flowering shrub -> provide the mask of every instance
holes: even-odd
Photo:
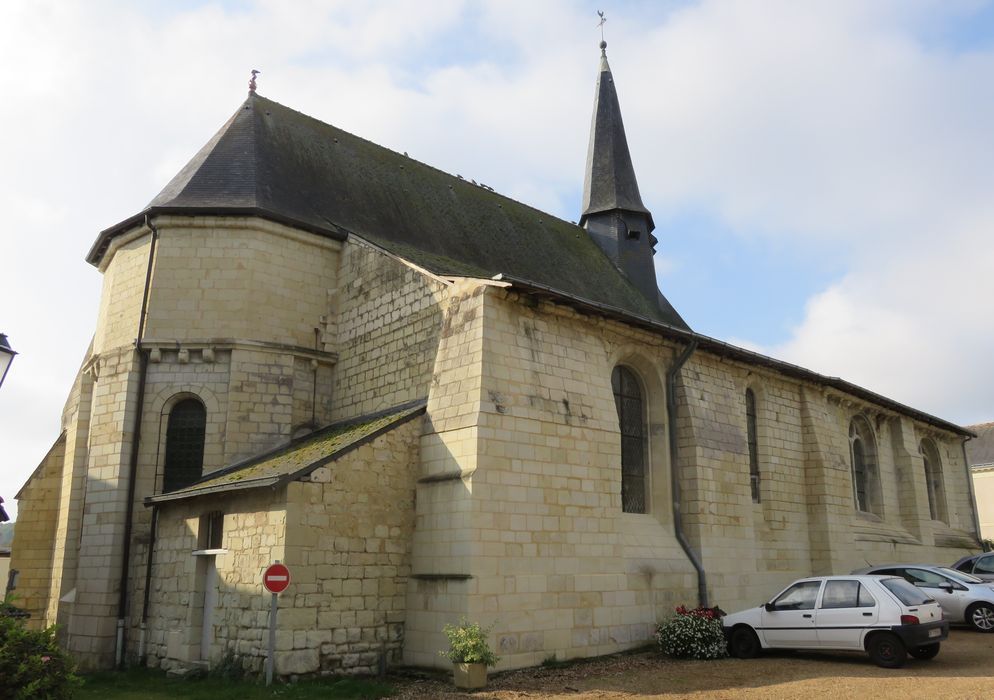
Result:
[[[689,610],[683,605],[676,607],[675,612],[679,615],[690,615],[700,617],[707,619],[719,619],[727,614],[720,608],[716,606],[712,608],[699,607]]]
[[[489,667],[496,665],[500,658],[490,649],[487,638],[493,627],[483,628],[477,623],[469,623],[463,617],[458,625],[446,624],[443,630],[449,640],[450,650],[439,652],[454,663],[482,663]]]
[[[71,697],[80,680],[74,673],[74,665],[70,657],[59,649],[55,640],[55,626],[39,631],[25,629],[22,619],[0,614],[0,695],[11,700],[65,700]]]
[[[697,608],[689,610],[681,606],[676,609],[676,615],[669,620],[658,625],[656,635],[661,651],[666,655],[677,658],[712,659],[724,658],[728,655],[726,642],[720,617],[725,613],[718,608]]]

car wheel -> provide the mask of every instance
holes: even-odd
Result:
[[[761,649],[761,645],[757,636],[753,630],[748,627],[741,626],[734,629],[731,634],[729,642],[730,651],[733,656],[744,659],[753,658],[759,655]]]
[[[934,658],[939,653],[940,647],[940,643],[937,643],[915,647],[910,649],[909,652],[912,657],[921,660],[928,660]]]
[[[982,632],[994,632],[994,606],[987,603],[976,603],[968,608],[966,615],[966,621],[976,630]]]
[[[881,667],[890,668],[900,668],[906,661],[907,652],[901,640],[895,635],[888,632],[882,632],[874,635],[867,641],[867,651],[872,661]]]

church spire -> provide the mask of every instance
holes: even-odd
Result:
[[[654,227],[650,214],[642,202],[627,142],[617,94],[606,53],[607,42],[602,40],[600,44],[601,52],[600,69],[596,91],[586,166],[581,226],[589,215],[601,212],[620,210],[642,213],[648,216],[650,231]]]
[[[613,77],[606,55],[607,42],[601,40],[601,56],[587,158],[580,224],[615,264],[646,297],[655,300],[659,296],[652,259],[656,238],[651,235],[654,225],[651,214],[642,202],[628,146]]]

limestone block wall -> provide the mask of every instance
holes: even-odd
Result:
[[[19,571],[16,589],[10,592],[15,596],[14,604],[32,614],[27,623],[29,627],[39,629],[46,627],[55,621],[49,612],[50,602],[50,584],[52,573],[61,489],[66,440],[64,433],[48,452],[25,486],[18,494],[18,517],[11,549],[10,568]],[[8,582],[4,578],[2,586]]]
[[[63,623],[65,611],[60,611],[60,599],[76,587],[76,574],[83,513],[83,497],[87,481],[89,430],[94,378],[91,371],[80,371],[77,376],[63,415],[65,450],[61,472],[61,484],[58,505],[58,514],[52,559],[48,613],[48,620]]]
[[[458,621],[462,615],[476,617],[477,610],[471,608],[470,594],[480,584],[472,577],[475,557],[482,546],[476,528],[479,510],[473,495],[472,474],[478,466],[479,436],[478,426],[482,386],[484,286],[470,282],[453,285],[446,306],[431,381],[416,492],[416,520],[412,549],[412,579],[408,586],[404,663],[427,666],[440,665],[438,650],[445,648],[446,642],[441,630],[445,623]]]
[[[700,352],[694,354],[681,371],[678,405],[681,456],[682,508],[688,536],[698,547],[717,603],[726,609],[736,609],[740,599],[752,600],[770,586],[770,578],[779,579],[804,575],[809,569],[808,515],[806,504],[800,399],[795,389],[776,377],[762,376],[727,364],[716,357]],[[760,472],[760,504],[752,503],[746,423],[745,389],[753,389],[756,400]]]
[[[91,353],[97,356],[108,350],[131,345],[137,337],[143,291],[147,274],[151,235],[148,229],[140,228],[114,241],[105,256],[100,269],[103,275],[103,283],[96,327]]]
[[[147,337],[186,340],[214,338],[252,339],[311,349],[315,348],[315,329],[320,329],[322,316],[326,314],[327,291],[335,287],[340,243],[252,217],[157,217],[159,234],[146,331]]]
[[[84,668],[106,668],[113,663],[114,658],[124,526],[126,515],[127,479],[122,476],[131,449],[138,378],[137,354],[130,348],[106,351],[96,358],[90,369],[94,376],[87,448],[86,474],[81,497],[81,521],[75,577],[77,594],[74,629],[69,646]]]
[[[338,353],[332,411],[334,420],[363,415],[427,396],[442,319],[441,307],[447,284],[353,237],[346,244],[339,275],[341,283],[331,300],[326,349]]]
[[[304,673],[376,673],[382,656],[388,664],[399,663],[403,646],[407,588],[410,572],[411,538],[414,527],[414,493],[422,419],[420,415],[312,473],[308,483],[294,482],[287,486],[286,561],[294,576],[292,586],[280,600],[280,628],[277,641],[276,672],[282,675]]]
[[[985,539],[994,540],[994,468],[988,467],[972,469],[972,476],[979,523],[981,531],[981,536]]]
[[[414,544],[414,572],[432,576],[411,583],[406,658],[411,663],[441,665],[432,655],[445,644],[440,627],[464,614],[485,624],[496,621],[494,639],[507,667],[538,663],[551,655],[566,657],[606,653],[646,641],[653,623],[678,604],[696,604],[696,574],[673,538],[664,378],[679,348],[649,334],[545,304],[528,303],[486,284],[473,290],[468,282],[454,287],[443,328],[429,402]],[[969,509],[957,436],[889,410],[771,369],[723,359],[699,349],[684,366],[676,386],[678,463],[685,528],[706,569],[710,602],[731,610],[754,604],[794,578],[819,573],[843,573],[879,560],[954,560],[970,542]],[[621,513],[619,427],[609,377],[618,363],[632,368],[643,382],[650,461],[648,512],[644,514]],[[859,513],[854,506],[848,428],[854,415],[864,415],[873,427],[881,492],[878,514]],[[939,448],[949,522],[931,522],[919,443],[927,435]],[[748,388],[756,395],[760,501],[752,502],[745,395]]]
[[[918,560],[952,562],[970,542],[969,501],[965,494],[958,437],[840,392],[830,391],[778,373],[698,352],[690,359],[680,379],[681,480],[685,483],[683,508],[692,540],[700,549],[713,599],[725,608],[736,608],[762,599],[796,577],[813,574],[845,573],[871,563]],[[854,504],[848,427],[855,416],[863,416],[872,428],[881,498],[875,513],[859,512]],[[946,523],[931,521],[920,444],[926,435],[938,446],[949,514]],[[757,433],[761,503],[751,502],[745,402],[746,389],[754,390],[757,407]]]
[[[149,666],[167,668],[207,659],[215,663],[229,654],[238,658],[247,671],[261,672],[266,652],[270,595],[262,587],[262,572],[272,561],[285,559],[285,491],[274,492],[267,489],[161,505],[157,535],[152,553],[153,564],[146,652]],[[223,512],[222,553],[194,555],[203,545],[201,529],[204,525],[203,516],[213,511]],[[216,566],[218,593],[216,608],[209,617],[209,649],[203,650],[201,644],[205,617],[204,606],[207,569],[211,558]],[[145,560],[148,543],[137,548],[136,557]],[[135,600],[141,603],[144,586],[136,589]]]
[[[445,320],[428,409],[430,426],[423,441],[423,479],[419,486],[414,572],[433,574],[433,579],[414,582],[409,595],[410,620],[405,658],[414,664],[443,665],[436,652],[446,646],[441,627],[464,614],[485,624],[496,623],[493,641],[502,656],[502,668],[536,664],[551,656],[564,658],[605,653],[646,642],[655,620],[674,605],[689,601],[696,584],[672,532],[661,370],[649,379],[655,391],[650,400],[650,508],[647,514],[622,514],[617,416],[610,383],[612,368],[619,362],[661,368],[673,358],[671,347],[637,347],[630,334],[612,334],[606,327],[584,328],[585,321],[549,308],[529,309],[493,287],[480,286],[454,294]]]

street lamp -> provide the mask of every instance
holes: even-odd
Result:
[[[1,387],[14,357],[17,353],[11,349],[5,334],[0,333],[0,385]]]

